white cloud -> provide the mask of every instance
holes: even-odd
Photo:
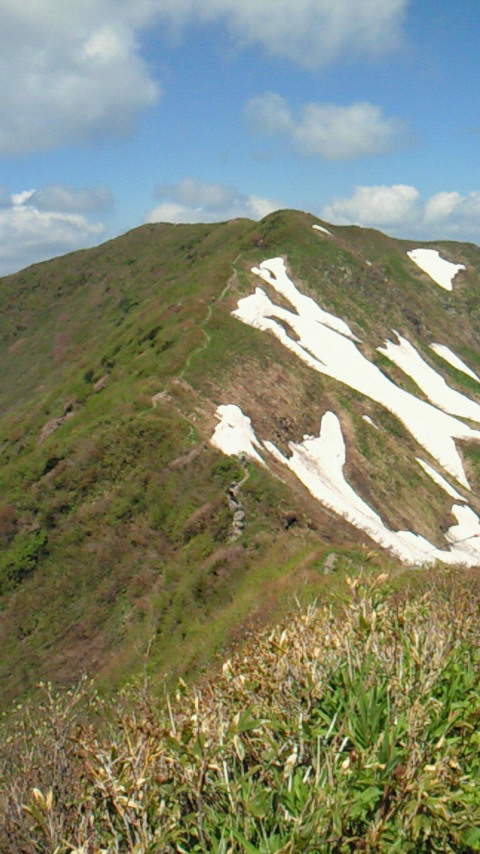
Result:
[[[439,222],[445,224],[452,235],[463,229],[473,229],[478,236],[480,232],[480,192],[474,191],[463,197],[457,192],[440,192],[431,197],[425,205],[425,222],[434,225]]]
[[[240,217],[259,219],[281,207],[280,202],[242,193],[235,187],[218,183],[207,183],[196,178],[186,177],[176,185],[161,185],[156,188],[155,194],[161,200],[160,204],[146,214],[144,222],[175,222],[179,223],[208,222],[218,222]]]
[[[169,24],[179,29],[196,22],[221,21],[239,45],[257,44],[276,56],[286,57],[306,67],[318,67],[343,54],[377,56],[398,45],[408,0],[292,0],[187,0],[87,0],[65,4],[65,0],[0,0],[2,23],[2,50],[0,56],[0,154],[6,155],[47,149],[60,145],[96,138],[106,133],[124,133],[130,129],[137,113],[157,102],[161,89],[141,53],[141,36],[159,24]]]
[[[163,184],[156,187],[155,194],[158,198],[169,198],[183,205],[191,207],[200,207],[210,210],[223,209],[231,205],[233,199],[237,198],[238,192],[235,187],[217,183],[207,183],[192,177],[186,177],[176,185]]]
[[[40,210],[63,212],[74,212],[81,213],[96,212],[109,209],[112,205],[112,196],[108,187],[104,186],[78,189],[69,185],[49,184],[38,190],[34,191],[28,198],[31,205]]]
[[[336,0],[237,0],[156,0],[157,9],[166,11],[168,7],[171,18],[184,22],[190,16],[205,20],[221,18],[225,21],[231,33],[243,43],[260,43],[272,54],[288,58],[303,66],[314,68],[322,66],[341,54],[379,56],[398,46],[401,36],[402,24],[409,0]]]
[[[90,223],[82,213],[65,212],[61,209],[39,209],[32,202],[37,192],[33,190],[29,190],[9,195],[9,204],[0,208],[0,275],[5,275],[18,270],[32,263],[50,258],[98,242],[105,229],[102,223]],[[61,185],[53,185],[59,189]]]
[[[331,104],[307,103],[294,115],[283,98],[275,93],[268,92],[252,99],[246,104],[245,115],[253,130],[273,137],[282,135],[293,150],[304,156],[318,156],[331,161],[344,160],[386,153],[404,144],[408,137],[406,126],[399,119],[383,117],[380,107],[364,101],[345,106]]]
[[[353,223],[365,226],[395,226],[417,222],[420,215],[419,192],[413,187],[401,184],[390,186],[357,186],[350,198],[336,198],[322,210],[322,216],[330,222],[337,224],[348,224]]]
[[[2,50],[0,56],[0,153],[11,154],[46,149],[58,145],[97,137],[107,132],[125,132],[129,130],[138,111],[154,103],[160,92],[139,52],[136,37],[136,25],[145,22],[146,17],[140,15],[142,2],[103,0],[66,4],[57,0],[21,0],[2,0]]]
[[[276,93],[271,92],[267,92],[249,100],[245,106],[245,116],[254,131],[272,136],[283,134],[291,135],[295,127],[291,111],[285,99]]]
[[[425,200],[421,198],[419,191],[413,186],[398,184],[390,186],[357,186],[350,197],[336,198],[322,209],[321,214],[322,218],[334,224],[354,224],[387,230],[392,236],[405,237],[418,237],[424,240],[446,238],[480,241],[480,192],[473,191],[464,196],[455,191],[449,192],[441,191]]]
[[[9,208],[12,204],[12,199],[9,192],[7,187],[3,185],[0,185],[0,209],[5,208]]]

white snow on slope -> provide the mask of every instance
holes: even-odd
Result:
[[[408,257],[421,269],[428,274],[436,284],[445,289],[451,291],[453,287],[452,283],[454,278],[459,271],[465,269],[464,264],[455,264],[441,257],[437,250],[421,248],[418,248],[407,252]]]
[[[306,437],[302,443],[289,443],[291,455],[288,459],[270,442],[263,443],[277,461],[282,463],[292,471],[316,499],[355,526],[365,532],[378,544],[394,553],[403,561],[410,564],[427,564],[440,560],[449,564],[479,565],[480,560],[480,521],[472,509],[453,504],[452,512],[459,523],[448,530],[446,537],[452,545],[450,549],[444,550],[436,548],[425,538],[408,531],[394,532],[387,528],[381,518],[355,491],[346,480],[343,473],[345,461],[345,445],[339,421],[334,412],[326,412],[322,419],[319,437]]]
[[[378,427],[368,415],[364,415],[363,414],[362,419],[376,430],[380,429]]]
[[[398,340],[397,344],[387,340],[384,347],[378,347],[377,350],[388,358],[406,374],[411,377],[432,403],[448,413],[473,420],[480,423],[480,405],[463,394],[448,386],[443,377],[425,361],[415,348],[404,338],[394,331]]]
[[[312,227],[314,229],[322,232],[328,235],[332,236],[332,233],[326,228],[322,226],[317,224],[313,224]]]
[[[238,405],[229,404],[219,406],[215,414],[220,423],[216,427],[210,443],[227,455],[237,455],[244,453],[264,465],[263,460],[255,448],[261,448],[261,444],[257,438],[251,424],[250,418],[244,414]]]
[[[416,456],[416,460],[428,476],[448,494],[448,495],[456,500],[465,501],[462,495],[449,484],[447,480],[434,469],[429,463]]]
[[[346,338],[345,327],[351,333],[348,326],[343,321],[320,309],[312,299],[302,295],[287,276],[283,259],[278,258],[264,262],[251,270],[288,299],[298,313],[283,308],[273,303],[261,288],[257,288],[254,294],[240,300],[233,315],[254,328],[270,331],[291,351],[316,371],[336,379],[375,401],[397,416],[416,440],[444,469],[464,486],[469,488],[462,461],[455,444],[455,439],[480,440],[480,431],[474,430],[451,415],[399,388],[362,354],[350,336]],[[290,337],[278,320],[283,321],[293,329],[299,340]]]
[[[453,505],[452,510],[457,519],[458,524],[449,528],[445,535],[447,539],[455,546],[451,553],[461,550],[467,550],[472,553],[477,551],[477,565],[480,551],[480,536],[480,521],[478,517],[469,506],[465,506]]]
[[[431,343],[430,347],[434,352],[458,370],[464,373],[480,383],[480,378],[454,353],[450,350],[447,346],[435,343]]]
[[[287,299],[300,315],[309,315],[312,321],[326,326],[354,340],[359,340],[351,331],[347,324],[341,319],[321,309],[319,305],[310,297],[301,294],[287,275],[283,258],[276,258],[261,263],[260,268],[253,267],[252,271],[273,287],[279,293]]]

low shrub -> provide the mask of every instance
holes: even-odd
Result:
[[[479,732],[480,700],[479,602],[462,590],[434,590],[414,596],[381,593],[384,576],[375,583],[350,580],[351,599],[341,612],[313,607],[292,617],[285,627],[255,635],[241,651],[226,662],[215,680],[193,690],[180,681],[176,693],[160,705],[150,697],[147,685],[137,685],[106,703],[84,682],[77,691],[56,695],[46,686],[38,710],[16,708],[0,750],[1,797],[0,848],[5,854],[43,852],[133,852],[147,854],[210,852],[217,854],[299,854],[305,852],[480,852]]]

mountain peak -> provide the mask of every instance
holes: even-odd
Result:
[[[307,213],[287,210],[274,212],[259,222],[241,219],[216,224],[143,226],[103,245],[37,265],[1,280],[0,441],[2,489],[0,586],[3,604],[0,643],[6,698],[18,695],[43,677],[65,682],[84,669],[113,678],[138,665],[138,640],[153,632],[159,669],[195,667],[268,596],[270,610],[276,607],[275,578],[294,591],[298,565],[314,587],[319,566],[330,551],[363,554],[373,548],[381,565],[446,563],[468,566],[480,564],[480,376],[478,287],[480,248],[464,243],[399,241],[370,229],[330,225]],[[434,280],[440,262],[452,289]],[[240,613],[231,623],[230,608]]]

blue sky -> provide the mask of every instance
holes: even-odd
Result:
[[[476,166],[480,139],[478,38],[480,15],[479,0],[285,0],[69,0],[0,0],[2,47],[0,65],[0,274],[17,270],[31,262],[100,242],[147,221],[217,221],[237,216],[260,217],[281,206],[308,210],[332,223],[354,223],[376,227],[392,235],[420,240],[449,239],[480,241],[480,189]]]

